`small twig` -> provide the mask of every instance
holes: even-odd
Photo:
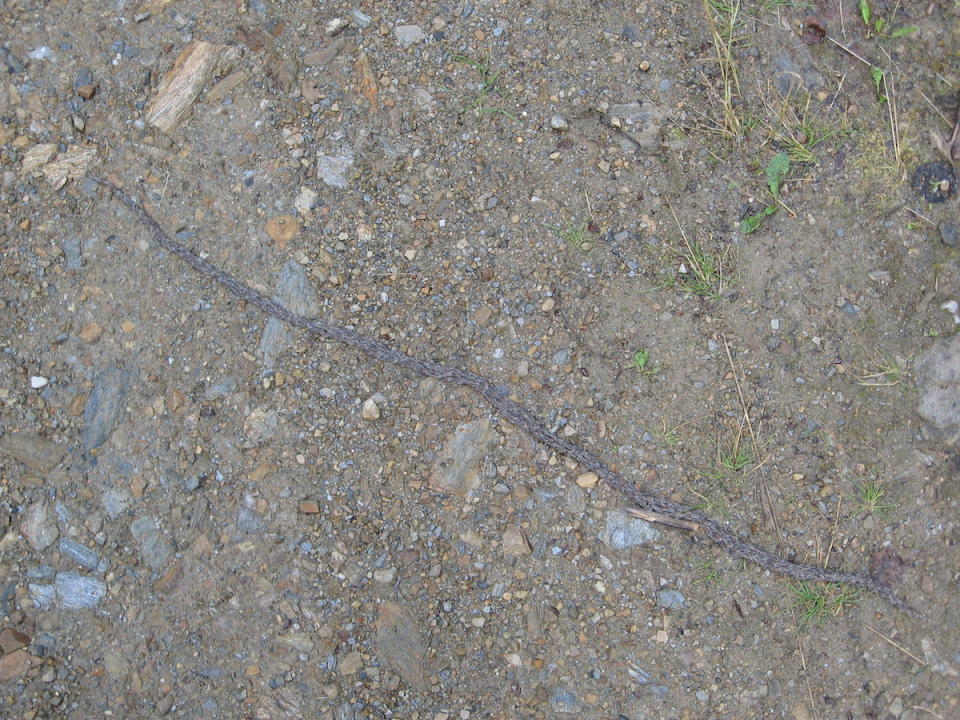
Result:
[[[938,225],[930,219],[918,212],[910,208],[903,208],[908,212],[920,219],[928,223],[930,226],[935,227]]]
[[[901,149],[899,133],[898,117],[892,77],[888,82],[888,73],[884,71],[881,75],[887,100],[887,105],[892,141],[896,163],[899,166],[901,162]],[[892,60],[886,50],[882,50],[887,57],[888,63],[892,64]]]
[[[935,104],[920,90],[919,93],[926,102],[940,117],[947,125],[948,127],[951,126],[951,122]],[[960,112],[960,109],[957,110]]]
[[[912,709],[926,712],[932,715],[940,720],[944,720],[943,716],[928,708],[922,706],[914,705],[913,704]]]
[[[869,625],[865,625],[869,630],[891,645],[902,652],[923,667],[927,667],[927,663],[905,648],[890,638],[880,632]]]
[[[826,38],[835,45],[869,67],[873,67],[873,64],[868,61],[854,51],[837,41],[828,35]]]
[[[825,567],[829,567],[829,561],[832,551],[840,514],[840,509],[842,501],[842,496],[838,498],[835,517],[833,526],[831,530],[830,540],[823,565]]]
[[[795,635],[802,668],[811,708],[815,716],[818,716],[815,702],[806,662],[805,655],[801,639],[801,634],[798,630]],[[798,621],[795,608],[791,608],[795,627],[799,628],[799,621]]]
[[[699,531],[700,527],[699,523],[669,517],[661,514],[648,511],[638,508],[627,508],[626,512],[630,515],[650,522],[663,524],[668,526],[695,532]]]

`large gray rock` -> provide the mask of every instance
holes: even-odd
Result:
[[[948,445],[955,445],[960,438],[960,334],[937,342],[917,359],[915,368],[920,397],[917,410],[920,416],[936,429],[945,439]]]

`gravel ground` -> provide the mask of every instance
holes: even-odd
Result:
[[[0,249],[0,717],[422,718],[951,718],[959,716],[960,376],[958,215],[950,141],[960,75],[960,7],[954,2],[666,2],[307,2],[147,0],[145,4],[0,0]],[[750,540],[796,560],[880,575],[924,615],[915,619],[873,596],[794,582],[732,559],[700,535],[638,520],[603,482],[496,417],[476,396],[291,331],[203,279],[153,244],[148,231],[84,173],[102,174],[135,194],[178,240],[287,306],[379,338],[414,355],[473,370],[503,385],[559,434],[597,453],[646,490],[703,508]]]

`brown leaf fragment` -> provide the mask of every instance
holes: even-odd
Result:
[[[817,15],[807,15],[803,21],[803,30],[801,37],[805,44],[816,44],[823,40],[826,35],[827,29],[825,24]]]
[[[360,52],[355,65],[357,71],[359,75],[359,80],[361,92],[370,104],[371,110],[376,112],[379,108],[377,82],[372,72],[369,60],[365,52]]]
[[[237,41],[244,45],[253,52],[258,53],[273,47],[273,41],[269,34],[263,30],[258,28],[249,28],[238,25],[235,34]]]
[[[264,62],[265,74],[272,88],[286,94],[290,92],[296,85],[299,69],[295,56],[286,56],[276,49],[269,53]]]

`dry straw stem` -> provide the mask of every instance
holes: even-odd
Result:
[[[906,655],[921,666],[926,667],[927,663],[911,652],[890,638],[869,625],[866,625],[867,629],[875,634],[886,642]]]
[[[754,457],[758,464],[754,469],[759,470],[760,484],[761,493],[766,511],[776,534],[778,547],[782,554],[784,550],[782,536],[765,472],[762,471],[766,461],[761,459],[760,448],[743,392],[739,377],[739,373],[734,363],[727,339],[724,335],[721,335],[729,365],[731,369],[743,415],[751,440],[754,453]]]
[[[715,53],[722,82],[722,92],[721,103],[723,115],[723,132],[739,140],[743,133],[743,124],[734,108],[734,101],[740,97],[740,84],[735,60],[733,55],[735,31],[738,25],[741,5],[740,0],[732,0],[722,5],[715,1],[703,0],[704,13],[710,28]],[[724,25],[720,27],[717,14],[724,18]]]
[[[892,146],[894,151],[894,158],[897,168],[902,168],[902,151],[900,136],[894,84],[887,71],[880,70],[880,75],[887,107]],[[877,67],[862,56],[831,37],[826,36],[830,42],[862,63],[872,70]],[[888,63],[893,61],[882,47],[881,49],[887,57]]]

